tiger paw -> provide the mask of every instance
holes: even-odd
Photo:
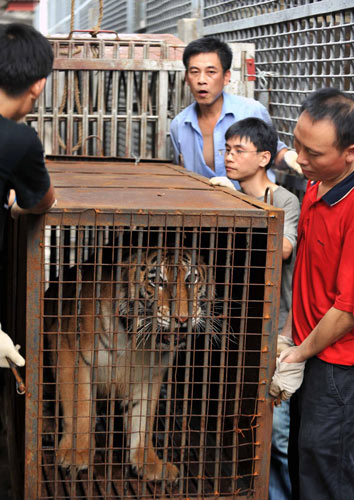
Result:
[[[61,440],[59,444],[59,448],[56,455],[56,460],[57,464],[64,468],[68,468],[74,465],[77,470],[84,470],[88,468],[89,460],[89,451],[88,446],[85,448],[80,447],[78,442],[78,446],[75,451],[72,447],[72,441],[70,437],[64,436]]]
[[[148,481],[160,481],[165,480],[169,482],[174,482],[178,479],[179,471],[177,467],[171,463],[167,462],[165,466],[165,474],[163,474],[163,463],[162,463],[150,464],[146,464],[145,466],[139,467],[133,466],[138,475],[144,479]]]
[[[166,465],[166,469],[165,476],[166,480],[171,481],[169,482],[174,482],[178,479],[179,473],[179,469],[173,464],[169,462],[167,462]]]
[[[150,450],[147,454],[145,465],[144,462],[144,450],[140,449],[136,455],[137,459],[136,463],[132,458],[132,464],[133,468],[138,475],[144,479],[148,481],[160,481],[165,480],[169,482],[175,482],[179,475],[179,471],[177,467],[170,462],[166,462],[164,468],[164,464],[153,451]]]

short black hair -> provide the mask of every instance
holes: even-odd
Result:
[[[354,144],[354,99],[348,94],[334,88],[322,88],[310,94],[303,103],[301,107],[300,113],[307,112],[310,116],[313,122],[327,119],[333,123],[336,134],[336,141],[335,145],[338,150],[342,151],[347,147]]]
[[[189,60],[191,56],[197,55],[201,53],[217,53],[221,63],[224,73],[230,69],[232,61],[233,54],[231,49],[228,44],[216,38],[212,37],[202,38],[193,41],[188,44],[184,50],[183,57],[183,62],[186,69],[188,69]]]
[[[277,152],[278,137],[276,131],[273,126],[258,118],[253,117],[249,117],[234,123],[227,130],[225,134],[225,139],[226,141],[234,137],[240,137],[240,139],[247,139],[253,143],[257,150],[256,152],[269,151],[271,155],[271,159],[265,168],[266,170],[270,167]]]
[[[51,73],[53,62],[53,52],[50,43],[44,36],[31,26],[20,23],[12,23],[0,25],[0,88],[10,96],[14,97],[20,95],[24,92],[34,83],[42,78],[46,78]]]

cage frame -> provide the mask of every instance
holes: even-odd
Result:
[[[230,212],[230,204],[223,209],[205,208],[202,214],[199,208],[186,206],[181,211],[181,205],[173,211],[157,208],[136,209],[133,214],[131,208],[118,205],[112,209],[99,203],[93,204],[98,208],[92,209],[83,209],[78,201],[73,203],[73,197],[61,195],[62,205],[41,217],[27,216],[19,223],[26,226],[27,243],[18,249],[19,254],[27,253],[26,298],[26,383],[28,390],[26,397],[25,463],[25,498],[40,498],[38,489],[41,481],[38,477],[41,459],[39,436],[38,407],[41,399],[39,394],[41,383],[39,370],[41,349],[39,332],[43,332],[43,302],[42,298],[43,269],[44,227],[49,226],[109,226],[113,227],[134,225],[143,226],[153,219],[154,225],[191,226],[214,227],[217,219],[219,226],[233,227],[234,221],[248,225],[245,207]],[[263,499],[267,495],[271,439],[272,417],[272,399],[268,393],[268,387],[275,364],[275,333],[277,325],[276,313],[279,302],[279,290],[283,215],[282,211],[225,188],[210,186],[207,180],[176,166],[162,162],[147,161],[137,165],[133,162],[111,160],[112,169],[117,164],[126,164],[132,175],[135,167],[147,168],[150,176],[152,168],[162,168],[169,175],[196,183],[201,192],[212,196],[220,196],[223,201],[229,200],[229,204],[246,203],[253,216],[252,223],[261,227],[268,224],[267,255],[265,273],[264,306],[262,320],[262,337],[258,405],[259,410],[256,417],[261,415],[262,421],[261,429],[255,428],[256,437],[255,444],[257,451],[255,455],[254,492],[249,498]],[[56,176],[56,158],[48,164],[58,191],[76,193],[79,189],[72,186],[60,186],[59,178],[65,179],[66,169],[70,164],[70,158],[64,161],[64,170]],[[85,170],[95,169],[95,159],[86,159],[81,163],[75,159],[76,168],[84,170],[84,175],[91,177]],[[200,496],[192,498],[221,498],[225,500],[243,498],[235,492],[230,496]],[[23,334],[19,330],[20,325],[17,318],[12,315],[17,339],[23,341]],[[161,184],[154,193],[162,193]],[[185,499],[185,496],[178,496],[174,494],[173,498]],[[100,169],[101,177],[105,177],[104,170]],[[186,194],[186,188],[180,187],[182,191]],[[106,166],[111,162],[105,158]],[[20,295],[24,291],[16,290]]]

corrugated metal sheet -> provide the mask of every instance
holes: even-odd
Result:
[[[106,0],[104,3],[104,13],[103,17],[102,24],[103,29],[112,30],[118,33],[127,33],[128,17],[128,8],[126,0]]]
[[[192,7],[191,1],[177,0],[172,2],[169,0],[153,0],[146,3],[146,32],[165,33],[177,33],[177,23],[179,19],[191,17]]]

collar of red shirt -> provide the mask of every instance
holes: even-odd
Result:
[[[354,172],[351,173],[339,183],[336,185],[323,196],[321,199],[329,205],[332,206],[336,204],[346,197],[354,188]]]

